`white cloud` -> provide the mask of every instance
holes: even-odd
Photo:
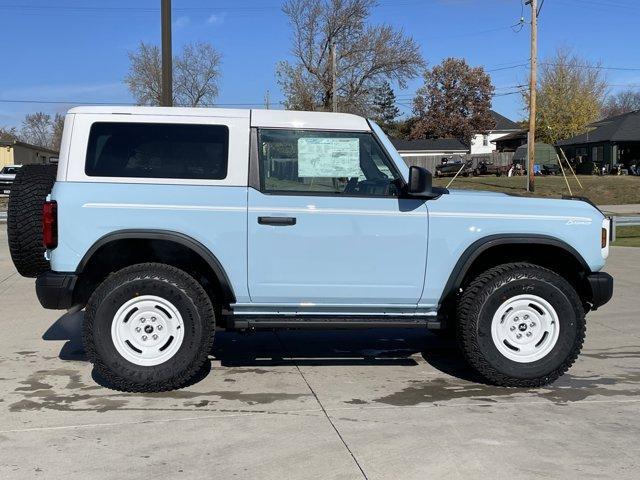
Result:
[[[175,22],[175,26],[178,28],[182,28],[187,26],[190,22],[190,18],[187,16],[181,16],[177,18]]]
[[[224,13],[216,14],[215,13],[210,15],[207,20],[207,24],[212,25],[219,25],[223,23],[226,16],[226,13],[222,12]]]

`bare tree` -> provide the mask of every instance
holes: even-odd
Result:
[[[161,55],[159,47],[155,45],[151,45],[141,42],[137,51],[129,53],[130,66],[128,75],[125,77],[125,81],[131,93],[139,104],[144,105],[160,105],[162,92],[162,78]]]
[[[0,141],[5,141],[12,142],[18,140],[18,133],[16,128],[12,127],[0,126]]]
[[[471,68],[464,59],[448,58],[425,73],[425,84],[416,93],[413,103],[413,110],[416,118],[411,131],[411,137],[416,138],[439,137],[457,138],[468,144],[474,133],[487,131],[496,126],[490,111],[492,95],[494,90],[489,76],[482,67]]]
[[[633,111],[640,110],[640,91],[628,89],[609,96],[606,100],[602,110],[601,118],[606,118],[619,115]]]
[[[59,151],[63,133],[65,116],[57,112],[52,122],[51,141],[51,148],[54,150]]]
[[[174,83],[176,102],[181,105],[196,106],[203,104],[212,104],[218,95],[218,81],[220,74],[221,55],[210,44],[202,42],[187,45],[183,48],[182,55],[175,60]]]
[[[292,53],[295,58],[293,62],[283,61],[278,64],[277,71],[278,81],[285,94],[287,108],[309,110],[330,110],[333,96],[337,96],[340,111],[364,113],[369,109],[374,92],[385,80],[398,83],[400,87],[405,87],[406,81],[417,76],[424,65],[417,43],[410,37],[388,25],[369,25],[365,22],[376,4],[376,0],[286,0],[283,5],[283,11],[288,17],[293,29],[293,42]],[[335,45],[336,80],[336,91],[333,90],[331,45]]]
[[[175,105],[195,107],[212,104],[218,95],[218,82],[220,74],[221,56],[212,45],[204,42],[195,42],[184,46],[180,54],[173,59],[173,86],[173,101]],[[129,73],[125,78],[125,82],[137,102],[142,105],[161,105],[162,79],[161,54],[159,46],[141,43],[137,51],[129,53],[130,65]]]
[[[51,116],[43,112],[37,112],[35,113],[26,115],[22,123],[22,127],[20,131],[20,137],[26,142],[35,145],[51,149],[53,141],[52,135],[53,123]]]

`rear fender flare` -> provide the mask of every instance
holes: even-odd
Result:
[[[82,258],[76,270],[77,275],[81,274],[86,267],[93,256],[100,248],[112,242],[121,240],[134,239],[163,240],[177,243],[189,249],[202,258],[209,266],[216,276],[220,284],[225,303],[230,304],[236,301],[231,283],[221,263],[211,251],[201,243],[193,238],[182,233],[164,230],[145,230],[123,230],[112,232],[102,237],[95,242]]]

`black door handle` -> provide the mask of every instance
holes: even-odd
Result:
[[[262,225],[285,226],[291,226],[296,224],[296,217],[286,217],[264,216],[259,216],[258,219],[258,223]]]

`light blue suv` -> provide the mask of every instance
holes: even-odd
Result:
[[[67,114],[57,174],[26,166],[18,176],[10,201],[9,228],[11,252],[19,272],[36,277],[37,294],[45,309],[86,308],[83,333],[86,351],[98,372],[116,388],[129,391],[155,391],[183,387],[208,358],[216,329],[411,327],[456,331],[463,356],[486,380],[497,385],[535,387],[554,381],[572,365],[584,343],[585,313],[606,303],[612,295],[613,279],[602,271],[609,249],[609,220],[588,201],[523,198],[493,193],[432,188],[430,172],[417,167],[408,168],[377,124],[354,115],[310,112],[132,107],[81,107]],[[42,234],[46,250],[38,245]]]

